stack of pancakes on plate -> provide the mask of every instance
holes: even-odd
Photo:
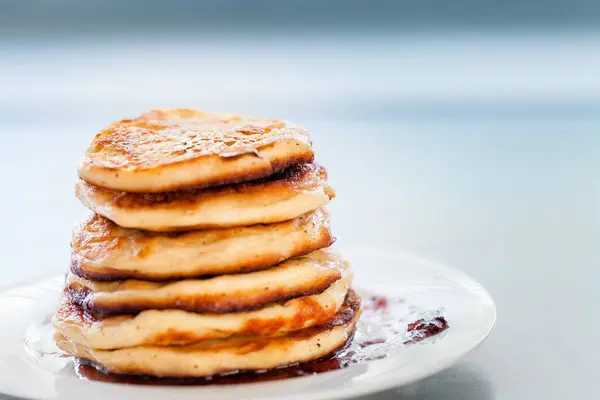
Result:
[[[164,377],[200,377],[242,370],[263,370],[319,359],[332,354],[351,338],[360,312],[360,299],[350,287],[353,275],[346,261],[329,247],[333,242],[326,205],[334,195],[324,168],[313,162],[314,155],[307,130],[284,121],[181,110],[153,110],[138,117],[114,123],[96,135],[79,168],[76,196],[94,213],[73,231],[71,267],[54,321],[58,346],[69,354],[90,362],[109,372]]]

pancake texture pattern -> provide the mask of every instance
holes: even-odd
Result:
[[[279,333],[299,330],[325,323],[338,312],[348,291],[352,278],[348,273],[323,292],[319,294],[295,298],[282,303],[274,303],[252,311],[220,314],[204,314],[175,310],[147,310],[135,315],[122,315],[102,317],[86,311],[67,293],[64,293],[53,324],[57,330],[75,342],[94,348],[111,349],[151,344],[162,345],[179,345],[193,343],[205,340],[235,336],[268,336]]]
[[[198,188],[243,182],[269,176],[293,164],[312,161],[314,156],[308,132],[302,127],[283,121],[264,118],[212,113],[183,109],[152,110],[133,119],[125,119],[112,124],[97,134],[85,154],[78,171],[81,179],[101,187],[128,192],[161,192],[179,190],[192,187]]]
[[[261,271],[239,274],[222,275],[207,279],[190,279],[166,282],[153,282],[137,280],[131,280],[108,282],[96,282],[81,278],[71,273],[67,277],[66,289],[73,300],[89,312],[100,314],[135,314],[148,309],[162,310],[177,309],[200,313],[225,313],[252,310],[271,303],[280,302],[297,297],[321,293],[336,281],[340,279],[346,268],[345,261],[330,249],[317,251],[306,256],[290,259],[274,267]]]
[[[309,131],[288,121],[181,109],[151,110],[136,117],[115,122],[95,135],[79,166],[75,195],[92,213],[72,231],[71,258],[62,295],[52,321],[57,346],[67,355],[90,363],[104,373],[141,375],[151,377],[191,378],[283,367],[330,357],[352,340],[361,311],[361,299],[352,287],[354,274],[348,261],[333,247],[334,239],[327,204],[337,195],[329,184],[327,170],[315,161]]]
[[[179,231],[197,229],[221,228],[275,223],[289,220],[326,205],[335,195],[334,190],[326,183],[327,172],[321,165],[305,163],[295,165],[278,174],[263,180],[248,182],[231,186],[163,193],[129,193],[104,189],[81,180],[76,184],[75,191],[76,195],[85,206],[123,227],[159,232]]]
[[[249,337],[233,337],[226,339],[208,340],[185,346],[139,346],[110,350],[94,349],[70,340],[60,333],[57,336],[57,345],[67,353],[99,365],[104,369],[112,373],[184,378],[209,376],[237,371],[270,369],[323,358],[343,347],[352,336],[360,313],[360,298],[351,291],[341,309],[328,323],[303,330],[265,337],[261,336]]]
[[[268,268],[292,257],[302,256],[316,250],[330,246],[334,240],[330,230],[329,214],[323,207],[296,218],[278,223],[234,228],[202,230],[166,234],[123,228],[97,214],[93,214],[73,231],[71,271],[76,275],[95,281],[107,281],[133,279],[159,281],[215,275],[248,272]]]

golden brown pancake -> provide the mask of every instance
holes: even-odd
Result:
[[[121,192],[101,188],[81,180],[76,184],[76,195],[85,206],[123,227],[162,232],[184,230],[232,227],[274,223],[292,219],[323,206],[334,196],[334,192],[326,183],[327,174],[324,168],[316,164],[309,163],[294,165],[283,172],[268,179],[215,188],[163,193],[148,193],[144,194]]]
[[[291,220],[273,224],[221,229],[202,230],[171,234],[157,233],[124,228],[97,214],[93,214],[75,229],[71,243],[72,251],[71,271],[78,276],[92,280],[109,281],[131,278],[146,280],[168,280],[220,274],[247,272],[263,269],[279,263],[291,257],[300,256],[331,245],[334,240],[330,232],[329,215],[325,209],[321,208]]]
[[[304,128],[284,121],[263,118],[204,112],[184,109],[152,110],[134,119],[125,119],[112,124],[97,134],[88,148],[79,168],[79,175],[82,179],[95,185],[119,191],[136,192],[162,192],[194,187],[199,188],[241,182],[265,177],[296,163],[312,161],[313,157],[309,135]]]
[[[293,332],[283,333],[268,337],[235,337],[227,339],[202,341],[192,345],[182,346],[141,346],[110,350],[95,349],[73,342],[63,335],[57,334],[57,345],[69,354],[94,363],[113,373],[124,374],[137,374],[161,377],[201,377],[241,370],[260,370],[286,366],[295,363],[312,361],[325,357],[340,348],[351,338],[360,314],[360,298],[351,289],[339,312],[331,319],[321,325]]]
[[[328,249],[316,251],[306,256],[290,259],[272,268],[266,270],[242,274],[223,275],[208,279],[191,279],[161,283],[136,280],[129,280],[109,282],[95,282],[78,277],[72,273],[67,276],[66,289],[72,299],[86,310],[98,314],[133,314],[150,309],[160,310],[177,309],[201,313],[223,313],[245,311],[256,309],[271,303],[284,301],[297,297],[306,296],[323,292],[334,282],[342,277],[342,273],[346,266],[345,260],[337,252]]]
[[[330,319],[339,311],[352,280],[351,270],[345,269],[342,277],[321,293],[308,296],[294,298],[284,302],[270,304],[258,309],[242,312],[219,314],[209,313],[203,314],[177,310],[147,310],[135,315],[120,315],[103,317],[87,311],[65,290],[53,322],[55,328],[70,340],[88,347],[103,349],[113,349],[144,345],[180,345],[198,342],[202,340],[217,339],[233,336],[263,336],[298,330],[322,324]]]

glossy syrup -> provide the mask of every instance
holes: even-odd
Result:
[[[448,328],[448,323],[439,311],[429,311],[417,310],[405,304],[404,300],[378,296],[363,298],[363,312],[354,336],[332,356],[318,361],[263,371],[245,371],[197,379],[174,379],[112,374],[86,362],[75,362],[74,367],[76,374],[83,379],[107,382],[149,385],[187,385],[232,384],[278,380],[321,373],[340,369],[353,365],[384,358],[404,346],[414,344],[439,334]]]

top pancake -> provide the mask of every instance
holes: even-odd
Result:
[[[88,148],[79,168],[79,175],[81,179],[100,187],[129,192],[161,192],[178,190],[193,187],[200,188],[234,183],[262,178],[300,162],[310,162],[314,157],[309,136],[305,129],[284,121],[263,118],[212,113],[183,109],[168,110],[152,110],[133,119],[125,119],[112,124],[97,134]]]

